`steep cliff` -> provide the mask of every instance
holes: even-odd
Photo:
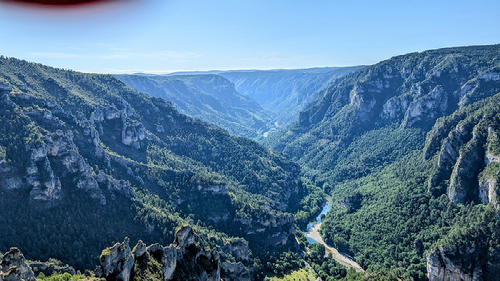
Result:
[[[464,220],[460,222],[455,226],[455,230],[451,232],[437,243],[426,256],[428,276],[429,280],[441,281],[448,280],[497,280],[500,273],[500,258],[499,254],[500,228],[500,224],[496,210],[490,207],[478,206],[476,210],[464,215]],[[477,216],[478,209],[483,209],[483,213]]]
[[[496,192],[496,182],[500,168],[498,164],[498,120],[500,112],[500,96],[496,95],[459,110],[453,114],[439,120],[428,135],[424,152],[424,158],[435,162],[435,169],[428,182],[428,190],[437,197],[446,192],[451,201],[464,204],[472,202],[487,204],[491,202],[497,209]]]
[[[500,83],[497,77],[500,72],[500,45],[440,49],[398,56],[354,72],[330,87],[301,113],[297,122],[263,140],[266,145],[284,152],[300,163],[306,174],[332,196],[332,207],[322,222],[320,232],[325,242],[349,254],[364,268],[382,272],[388,271],[402,279],[425,280],[427,273],[448,280],[460,276],[473,279],[474,274],[483,280],[494,280],[497,274],[500,225],[497,200],[499,166],[498,162],[499,103]]]
[[[474,218],[466,218],[467,223],[459,221],[460,231],[450,232],[427,256],[427,269],[430,280],[491,280],[500,274],[500,260],[498,256],[498,237],[500,229],[500,220],[499,205],[497,199],[498,190],[497,185],[500,172],[498,142],[498,129],[500,113],[500,96],[496,95],[459,110],[450,116],[439,120],[428,136],[423,156],[430,161],[436,161],[434,170],[428,181],[429,191],[436,196],[446,193],[449,199],[454,202],[463,204],[478,203],[489,205],[485,215]],[[441,144],[439,151],[437,144]]]
[[[393,140],[385,151],[370,150],[377,153],[378,162],[390,163],[404,154],[394,155],[393,151],[419,149],[423,146],[421,140],[439,117],[448,115],[459,109],[500,92],[500,79],[496,79],[500,72],[499,45],[492,45],[432,50],[419,53],[412,53],[392,58],[356,71],[328,88],[301,112],[298,121],[263,140],[264,145],[287,154],[306,168],[311,176],[318,176],[321,180],[338,181],[346,177],[341,174],[350,173],[367,174],[358,167],[351,167],[349,172],[341,167],[351,162],[348,151],[361,149],[354,143],[368,137],[378,142],[383,134],[400,132],[391,137]],[[364,162],[364,167],[371,170],[376,169],[378,165]]]

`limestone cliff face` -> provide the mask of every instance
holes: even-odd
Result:
[[[438,117],[443,116],[446,112],[448,100],[448,95],[441,85],[438,85],[428,94],[423,97],[412,102],[408,107],[405,113],[404,119],[401,124],[401,128],[410,127],[415,123],[419,121],[435,120]]]
[[[298,112],[306,107],[308,103],[322,93],[325,88],[350,73],[365,66],[355,66],[351,67],[327,68],[300,69],[288,70],[251,71],[247,72],[242,71],[232,72],[231,71],[218,73],[222,76],[226,78],[236,85],[236,89],[241,93],[255,99],[261,105],[265,108],[278,113],[277,121],[280,126],[285,125],[296,120]]]
[[[498,156],[498,141],[495,117],[498,113],[498,109],[490,109],[488,114],[481,113],[487,104],[496,103],[499,98],[493,97],[484,101],[485,104],[477,104],[477,113],[465,113],[459,111],[437,123],[428,135],[424,152],[424,159],[436,159],[432,157],[437,154],[437,159],[434,171],[428,180],[428,188],[430,193],[436,196],[446,193],[453,202],[465,204],[471,202],[484,203],[495,202],[496,186],[495,182],[498,177],[499,168],[496,164]]]
[[[500,208],[499,199],[500,191],[498,179],[492,178],[488,179],[479,183],[479,197],[482,203],[485,204],[492,203],[494,207],[500,215]]]
[[[240,281],[248,281],[252,280],[252,277],[250,271],[241,263],[224,263],[223,265],[222,263],[222,268],[223,276],[225,277],[224,280],[233,281],[239,280]]]
[[[499,71],[497,63],[493,61],[499,50],[499,46],[485,47],[474,48],[455,48],[425,51],[421,53],[413,53],[395,57],[356,71],[326,88],[322,97],[314,100],[301,112],[297,123],[263,142],[276,150],[287,152],[293,159],[306,159],[307,163],[311,162],[311,168],[315,169],[314,164],[321,158],[328,157],[328,150],[315,152],[314,156],[308,154],[308,149],[304,149],[305,139],[319,147],[346,145],[354,138],[369,131],[389,125],[398,126],[402,129],[417,128],[429,129],[436,120],[472,103],[494,95],[500,92],[500,81],[496,80]],[[481,65],[469,66],[470,61],[480,61]],[[487,53],[490,59],[483,57]]]
[[[280,216],[271,216],[265,213],[257,214],[255,217],[240,217],[236,218],[242,225],[242,229],[250,240],[254,237],[257,239],[261,239],[263,233],[267,233],[266,241],[260,242],[267,245],[274,246],[286,245],[292,235],[293,238],[297,231],[293,228],[294,218],[291,214],[284,214]]]
[[[122,143],[126,145],[130,145],[137,149],[141,148],[141,141],[145,139],[146,134],[144,126],[139,122],[132,122],[128,123],[124,122],[123,124],[122,133]]]
[[[487,264],[480,260],[475,258],[477,255],[477,249],[473,248],[464,247],[448,248],[439,246],[433,253],[426,255],[427,263],[427,270],[429,281],[447,281],[456,280],[469,281],[490,280],[494,280],[498,271],[498,265]]]
[[[497,221],[500,217],[498,199],[498,181],[500,173],[499,157],[498,118],[500,113],[499,96],[497,95],[459,110],[450,116],[439,120],[428,135],[424,152],[424,159],[435,162],[435,169],[429,180],[429,192],[435,196],[446,194],[451,201],[461,204],[491,204],[494,209],[487,208],[488,223],[468,229],[463,228],[460,232],[450,232],[448,237],[438,244],[434,250],[427,255],[427,268],[429,280],[497,280],[500,273],[500,263],[495,247],[491,244],[498,230]]]
[[[253,269],[251,265],[249,265],[250,260],[249,257],[249,246],[248,242],[241,238],[230,241],[220,248],[220,254],[223,261],[221,267],[221,276],[223,280],[231,281],[242,280],[252,280],[252,273]],[[229,257],[232,257],[232,262],[229,262]]]
[[[21,189],[24,185],[20,176],[16,168],[9,164],[6,158],[6,152],[4,148],[0,146],[0,189],[11,190],[16,190]]]
[[[193,280],[216,281],[220,281],[220,260],[218,250],[204,251],[201,242],[190,226],[184,226],[177,231],[174,244],[164,247],[158,244],[154,244],[148,247],[140,240],[132,252],[129,246],[129,241],[127,237],[123,243],[117,243],[112,247],[104,250],[101,256],[101,264],[97,271],[97,275],[104,278],[109,281],[114,280],[126,281],[133,280],[144,280],[152,278],[159,278],[162,280]]]
[[[477,177],[482,167],[483,162],[484,150],[482,149],[484,142],[479,136],[476,136],[462,149],[459,158],[458,158],[454,168],[448,189],[448,197],[455,202],[464,204],[471,201],[477,200],[478,196],[478,179]]]
[[[125,238],[124,242],[115,244],[114,246],[108,249],[104,250],[100,257],[101,265],[97,272],[98,276],[105,277],[109,280],[122,280],[126,281],[130,280],[130,272],[134,264],[134,258],[131,250],[129,244],[129,239]]]
[[[25,261],[24,255],[20,251],[18,248],[11,248],[9,252],[5,253],[0,262],[0,280],[5,281],[35,281],[35,277],[33,271]]]
[[[246,261],[249,261],[249,245],[247,241],[243,239],[239,238],[234,240],[233,240],[226,244],[222,247],[220,249],[222,255],[230,254],[236,258],[239,259]]]
[[[24,171],[9,165],[5,161],[1,161],[2,168],[0,172],[3,176],[0,182],[0,187],[9,190],[29,190],[29,197],[33,206],[40,208],[50,208],[61,204],[65,199],[65,194],[68,190],[68,184],[87,193],[90,197],[103,206],[107,201],[105,193],[111,192],[112,194],[117,192],[126,196],[132,196],[133,192],[128,184],[123,182],[119,184],[113,179],[108,180],[103,174],[98,181],[94,171],[80,152],[81,146],[77,145],[82,136],[75,137],[74,131],[64,126],[62,120],[69,122],[74,122],[82,129],[84,140],[94,148],[93,156],[102,159],[109,166],[110,156],[104,153],[99,135],[99,131],[103,132],[99,122],[109,119],[125,117],[129,116],[131,110],[126,107],[116,114],[116,107],[98,108],[88,119],[81,115],[75,115],[56,106],[50,101],[46,101],[24,94],[7,93],[3,97],[13,109],[26,105],[33,104],[38,105],[38,110],[25,112],[32,120],[52,130],[41,139],[34,143],[26,145],[25,150],[28,159]],[[107,184],[108,189],[103,190],[99,187],[99,183]],[[63,180],[67,186],[61,185]]]

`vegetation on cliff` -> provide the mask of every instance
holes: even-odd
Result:
[[[300,176],[300,167],[283,156],[250,140],[229,135],[225,130],[179,113],[168,101],[138,93],[110,75],[85,74],[2,57],[0,61],[1,96],[0,101],[0,143],[2,150],[0,188],[0,250],[15,246],[22,248],[30,258],[45,260],[52,256],[80,269],[95,267],[101,249],[128,236],[133,242],[141,239],[147,243],[168,243],[173,240],[176,226],[190,222],[206,241],[208,247],[221,246],[231,237],[242,237],[250,241],[251,257],[245,265],[252,265],[257,275],[273,267],[275,251],[286,252],[294,249],[294,213],[301,208],[300,200],[306,194]]]
[[[487,268],[486,262],[497,264],[495,256],[497,252],[495,233],[500,231],[492,216],[488,214],[497,212],[498,143],[500,75],[500,45],[432,50],[395,57],[357,71],[329,88],[301,113],[298,121],[264,140],[265,144],[286,154],[301,164],[308,177],[333,196],[334,205],[322,223],[321,233],[327,243],[350,255],[368,272],[391,272],[399,278],[424,280],[429,265],[427,255],[444,245],[460,253],[473,251],[489,258],[469,264],[456,262],[464,266],[466,274],[471,274],[475,268],[480,268],[482,277],[494,276],[496,267]],[[459,261],[464,255],[451,256],[445,251],[445,258]],[[478,203],[491,205],[488,209]]]

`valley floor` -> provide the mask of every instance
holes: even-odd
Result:
[[[353,260],[345,256],[338,252],[338,250],[332,247],[331,247],[325,243],[319,233],[319,230],[321,226],[321,223],[319,223],[315,225],[307,232],[303,234],[306,236],[306,237],[324,245],[327,253],[331,253],[334,259],[341,264],[347,267],[348,268],[353,268],[358,272],[363,272],[364,270],[360,266],[360,265]]]

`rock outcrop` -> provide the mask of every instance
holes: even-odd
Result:
[[[9,92],[12,91],[12,86],[6,83],[2,82],[0,82],[0,92],[3,91]]]
[[[104,277],[108,280],[119,280],[126,281],[130,280],[131,271],[134,264],[134,257],[130,248],[129,243],[129,238],[125,238],[124,242],[115,244],[113,247],[104,250],[100,257],[101,266],[97,271],[98,276]]]
[[[0,262],[0,280],[7,281],[35,281],[35,277],[33,272],[29,265],[27,264],[23,255],[18,248],[12,247],[9,252],[5,253]]]
[[[293,234],[293,216],[287,213],[296,207],[301,197],[297,195],[301,183],[299,166],[282,156],[250,140],[233,136],[216,126],[182,114],[169,102],[137,92],[111,76],[87,74],[36,65],[25,61],[1,58],[0,83],[4,83],[0,90],[0,183],[1,235],[12,244],[35,253],[34,258],[43,259],[53,256],[79,268],[94,267],[97,261],[88,257],[99,255],[96,248],[87,246],[121,239],[127,235],[136,241],[145,235],[162,243],[174,238],[173,228],[190,214],[194,215],[193,219],[205,221],[221,235],[241,235],[230,231],[242,226],[255,242],[282,246]],[[207,91],[227,93],[226,87],[202,76]],[[199,266],[211,264],[217,254],[205,253],[199,262]],[[33,226],[30,231],[5,231],[11,224]],[[243,108],[241,112],[249,122],[263,122],[247,112]],[[236,215],[236,208],[247,208],[251,214]],[[248,192],[248,197],[232,196],[230,191]],[[180,268],[173,264],[166,267],[162,274],[168,277],[169,268]],[[59,245],[41,249],[41,244]],[[213,276],[212,269],[206,268],[207,276]],[[232,89],[237,99],[245,98]],[[253,202],[265,202],[263,208]],[[150,264],[157,264],[156,259],[149,259]],[[213,77],[231,85],[226,79]]]
[[[222,266],[222,275],[224,278],[224,280],[231,281],[251,281],[252,279],[251,273],[247,267],[246,267],[241,263],[223,263]]]
[[[289,214],[284,214],[280,216],[271,216],[265,213],[259,214],[254,214],[255,217],[236,218],[237,222],[242,225],[242,229],[250,241],[254,241],[251,239],[262,240],[262,232],[267,234],[265,241],[259,241],[259,242],[269,246],[277,246],[286,245],[289,241],[296,233],[295,227],[293,225],[295,221],[293,216]]]
[[[497,135],[491,125],[495,123],[494,115],[484,114],[479,104],[479,112],[472,114],[465,114],[460,111],[436,124],[428,136],[424,150],[424,159],[431,159],[437,151],[437,145],[441,143],[435,168],[428,181],[428,189],[431,194],[437,197],[446,193],[451,200],[457,203],[465,204],[471,202],[481,202],[487,204],[493,200],[496,192],[496,188],[493,180],[500,170],[496,167],[498,142]],[[495,108],[489,111],[494,112]]]
[[[139,122],[131,122],[129,123],[125,122],[123,123],[122,134],[122,142],[123,144],[128,146],[130,145],[137,149],[141,148],[141,141],[145,139],[146,134],[144,126]]]
[[[56,273],[68,273],[75,276],[76,272],[73,267],[66,265],[67,266],[62,266],[52,263],[48,262],[42,263],[44,262],[33,262],[28,265],[32,268],[32,269],[34,273],[38,276],[38,274],[42,273],[46,276],[50,276]]]
[[[460,151],[460,155],[454,167],[450,180],[450,184],[448,188],[448,197],[455,202],[464,204],[478,199],[478,185],[477,177],[482,167],[484,155],[484,151],[483,146],[484,142],[480,136],[476,136]]]
[[[118,280],[122,281],[137,280],[144,280],[149,278],[165,280],[193,280],[216,281],[220,281],[220,260],[218,250],[205,251],[201,242],[190,226],[183,226],[177,232],[174,244],[164,247],[159,244],[154,244],[148,247],[140,240],[132,251],[129,246],[129,240],[127,237],[123,243],[117,243],[112,247],[104,250],[101,256],[101,264],[96,271],[98,276],[110,280]]]
[[[444,247],[440,247],[430,254],[426,255],[428,277],[430,281],[449,281],[453,280],[470,281],[489,280],[484,278],[484,274],[483,269],[479,262],[469,257],[469,254],[473,253],[475,249],[449,249]]]
[[[410,127],[414,124],[419,121],[435,121],[438,117],[443,116],[446,111],[447,107],[448,99],[448,95],[441,85],[438,85],[428,94],[422,98],[416,100],[411,103],[405,113],[404,118],[401,124],[402,128]]]
[[[250,261],[249,256],[249,247],[248,242],[243,239],[239,238],[230,241],[220,248],[221,257],[224,261],[221,267],[221,277],[225,280],[230,281],[235,280],[251,280],[253,268],[249,265]]]
[[[15,168],[10,165],[6,159],[6,152],[4,148],[0,146],[0,190],[4,189],[12,191],[13,190],[17,190],[22,188],[25,186],[19,174]]]
[[[239,238],[230,241],[220,248],[222,255],[229,254],[238,259],[245,260],[243,261],[248,261],[249,259],[249,247],[248,242],[243,239]]]

